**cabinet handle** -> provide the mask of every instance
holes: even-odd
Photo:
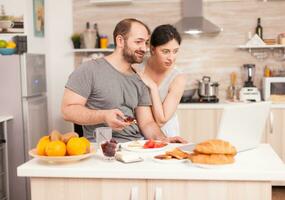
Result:
[[[160,187],[156,187],[155,192],[155,200],[162,200],[162,188]]]
[[[131,188],[131,198],[129,199],[134,200],[139,200],[138,195],[138,188],[139,187],[135,186]]]
[[[270,134],[273,134],[273,126],[274,120],[274,116],[272,111],[270,111],[270,118],[269,116],[270,120]]]

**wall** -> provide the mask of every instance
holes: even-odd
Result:
[[[61,115],[61,102],[63,94],[66,81],[69,75],[73,71],[74,59],[72,51],[71,53],[72,47],[70,37],[73,31],[72,20],[72,1],[68,0],[63,0],[59,1],[55,0],[48,0],[50,1],[45,1],[47,10],[46,15],[46,57],[48,73],[47,81],[48,85],[49,110],[50,114],[49,119],[49,124],[50,130],[57,129],[62,132],[66,132],[72,130],[72,127],[70,123],[64,121]]]
[[[72,22],[72,1],[68,0],[63,0],[59,1],[53,0],[45,1],[45,37],[35,37],[33,31],[33,20],[32,9],[33,7],[32,0],[28,0],[28,8],[27,12],[28,20],[27,18],[28,30],[28,53],[45,53],[46,57],[47,87],[49,122],[49,130],[58,129],[59,131],[66,132],[72,130],[72,126],[71,123],[66,122],[62,119],[60,107],[62,96],[63,96],[64,86],[68,76],[73,71],[73,55],[71,52],[72,47],[69,39],[73,31]]]
[[[264,38],[275,38],[278,33],[284,32],[285,11],[285,1],[274,1],[266,2],[254,0],[245,1],[241,0],[239,1],[210,1],[204,2],[204,15],[211,21],[223,28],[223,32],[215,36],[204,36],[195,38],[185,37],[180,50],[180,54],[177,60],[177,65],[185,71],[189,76],[189,81],[187,87],[194,87],[194,83],[204,75],[210,75],[214,81],[218,81],[220,84],[219,90],[221,99],[224,99],[226,95],[226,89],[229,85],[230,77],[230,73],[234,71],[238,73],[238,83],[241,87],[244,77],[242,66],[245,63],[255,63],[257,67],[256,70],[256,78],[255,83],[259,88],[261,85],[261,78],[263,69],[266,64],[270,65],[273,69],[285,68],[284,62],[277,61],[271,57],[265,60],[257,60],[244,50],[240,50],[236,47],[246,43],[247,37],[249,31],[253,32],[256,25],[257,18],[261,17],[264,30]],[[156,25],[167,23],[173,24],[180,19],[180,0],[154,0],[150,1],[142,0],[134,0],[132,4],[127,5],[99,6],[89,3],[89,0],[74,0],[73,10],[74,28],[75,32],[82,32],[87,21],[98,23],[101,33],[107,33],[111,39],[113,29],[117,22],[124,18],[131,17],[137,18],[143,21],[153,29]]]
[[[25,11],[25,1],[21,0],[23,1],[15,0],[0,0],[0,5],[4,5],[5,11],[7,16],[8,15],[19,16],[23,16]],[[15,6],[16,5],[18,6]]]

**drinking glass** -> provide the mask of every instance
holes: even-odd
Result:
[[[98,150],[100,148],[100,144],[103,142],[108,141],[112,138],[112,128],[108,127],[99,127],[94,130],[93,135],[96,141],[97,147]]]

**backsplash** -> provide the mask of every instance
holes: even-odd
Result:
[[[242,0],[238,1],[210,1],[204,2],[204,15],[211,21],[224,30],[216,36],[204,36],[193,38],[188,36],[184,37],[182,43],[177,62],[178,67],[188,74],[189,78],[187,87],[195,87],[196,80],[201,79],[203,75],[211,76],[212,80],[220,82],[219,91],[219,99],[225,99],[226,95],[226,90],[230,83],[230,72],[237,72],[238,76],[238,85],[242,86],[245,77],[242,65],[246,63],[251,63],[256,64],[255,85],[261,88],[261,79],[263,75],[264,66],[267,65],[273,70],[285,69],[285,61],[277,61],[270,53],[268,58],[264,60],[259,60],[254,57],[246,50],[238,49],[238,46],[246,43],[248,39],[248,32],[254,32],[258,17],[261,17],[261,23],[263,27],[263,38],[276,38],[279,33],[285,32],[285,28],[284,24],[285,18],[285,1],[275,1],[267,2],[252,0],[247,1]],[[110,41],[112,42],[112,32],[117,22],[124,18],[132,17],[143,21],[152,29],[158,25],[166,23],[175,24],[180,18],[180,0],[134,0],[132,4],[126,5],[99,6],[89,3],[89,0],[73,0],[74,32],[83,32],[86,22],[98,23],[100,32],[108,35]],[[76,59],[77,65],[80,56],[78,53]]]

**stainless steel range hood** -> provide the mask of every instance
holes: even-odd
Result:
[[[201,0],[181,0],[182,19],[175,24],[175,26],[180,33],[183,34],[197,35],[198,34],[211,34],[218,33],[222,30],[220,28],[203,17],[203,1]]]

